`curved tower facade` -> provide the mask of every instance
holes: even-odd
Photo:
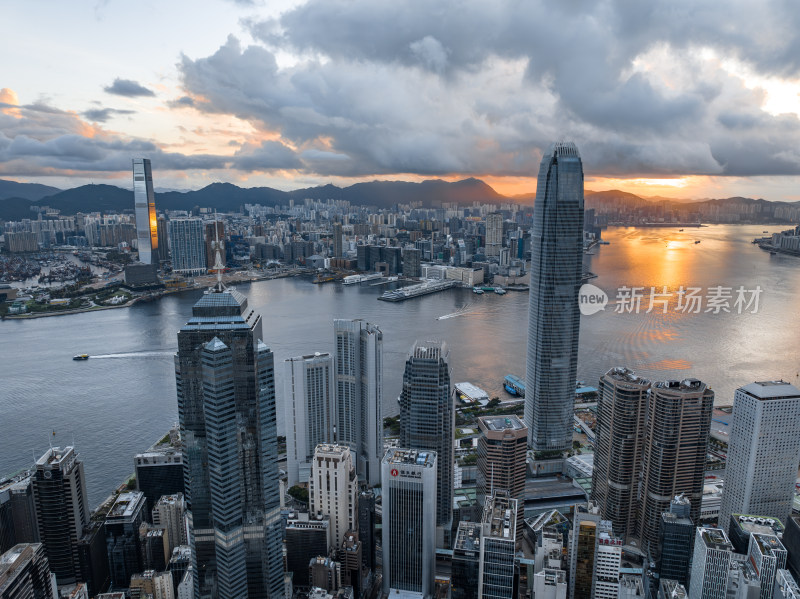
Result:
[[[538,179],[531,234],[531,265],[525,408],[524,419],[529,431],[528,446],[547,457],[558,457],[571,446],[573,410],[580,324],[579,291],[581,284],[583,249],[584,176],[579,152],[573,143],[561,142],[552,145],[542,158]]]

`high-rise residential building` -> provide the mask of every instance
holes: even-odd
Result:
[[[600,378],[597,407],[596,434],[592,486],[592,498],[599,507],[604,518],[611,521],[616,534],[624,538],[635,530],[638,486],[643,448],[644,421],[650,382],[624,367],[616,367],[608,371]]]
[[[748,560],[752,566],[759,581],[761,591],[759,599],[771,599],[773,592],[777,570],[785,568],[787,559],[787,551],[776,535],[753,533],[750,537],[748,552]]]
[[[311,512],[326,515],[330,518],[330,527],[329,550],[338,550],[344,540],[346,532],[358,530],[358,480],[350,451],[347,446],[331,444],[319,444],[314,451],[309,482],[309,508]]]
[[[317,444],[334,443],[334,406],[336,394],[334,356],[328,353],[317,353],[290,358],[285,361],[284,389],[286,434],[287,442],[287,471],[289,487],[299,482],[306,483],[310,475],[312,460]]]
[[[569,599],[578,599],[591,596],[595,549],[598,525],[602,519],[598,507],[590,502],[586,504],[577,504],[574,508],[573,525],[570,537],[569,556],[570,575],[569,580]]]
[[[458,525],[454,544],[451,571],[451,599],[477,599],[478,595],[479,581],[480,548],[482,524],[462,521]]]
[[[220,250],[219,255],[221,264],[225,267],[226,261],[226,253],[224,249],[225,245],[225,224],[221,221],[205,222],[205,243],[206,265],[208,269],[214,269],[217,256],[217,243],[219,243]]]
[[[695,526],[690,519],[691,503],[686,497],[679,495],[672,500],[669,511],[662,513],[660,536],[661,553],[659,567],[659,577],[675,580],[684,586],[688,585],[689,577],[689,567],[692,554]]]
[[[139,528],[144,521],[146,510],[146,501],[143,493],[134,491],[120,494],[106,516],[105,523],[107,555],[112,589],[119,590],[126,589],[133,574],[142,571],[142,554],[139,533]]]
[[[525,407],[524,420],[529,429],[529,445],[541,457],[559,457],[572,445],[573,410],[580,322],[579,291],[581,285],[583,252],[583,214],[584,204],[582,163],[577,147],[572,143],[559,142],[552,145],[542,158],[538,178],[531,233],[531,264]]]
[[[336,442],[351,447],[360,480],[371,486],[380,485],[380,463],[383,453],[383,335],[379,327],[359,319],[352,320],[334,319],[334,328],[336,355],[336,395],[335,412]]]
[[[773,595],[774,599],[800,599],[800,588],[795,579],[789,571],[785,569],[780,569],[776,571],[775,584],[773,590]]]
[[[202,274],[206,271],[206,256],[203,232],[203,221],[195,218],[181,218],[177,219],[169,219],[168,224],[169,236],[172,260],[172,270],[177,273],[192,276]]]
[[[170,556],[175,547],[182,545],[186,545],[188,542],[185,523],[185,504],[184,497],[182,493],[171,495],[163,495],[156,503],[152,510],[152,522],[154,526],[164,528],[167,534],[168,555]]]
[[[455,414],[451,390],[448,360],[449,350],[444,342],[430,341],[415,343],[406,362],[400,404],[401,446],[417,450],[436,451],[437,461],[436,524],[446,534],[451,528],[453,503],[454,433]]]
[[[611,522],[603,519],[598,525],[595,550],[591,598],[596,599],[617,599],[620,590],[619,584],[622,550],[622,539],[614,535]]]
[[[54,586],[44,546],[40,543],[28,544],[16,544],[0,556],[0,599],[48,599],[58,596],[57,590]]]
[[[674,380],[652,383],[648,400],[648,411],[645,418],[644,447],[637,536],[641,541],[642,547],[649,550],[652,556],[658,557],[658,539],[662,513],[668,511],[672,497],[683,494],[691,504],[690,520],[698,523],[703,489],[709,426],[713,408],[714,392],[704,383],[695,379],[686,379],[681,381]]]
[[[435,451],[421,451],[413,449],[389,448],[382,461],[383,526],[382,531],[383,568],[383,593],[390,594],[406,591],[419,594],[425,599],[433,595],[435,578],[436,514],[430,507],[436,503],[437,483],[437,457]]]
[[[724,527],[732,514],[755,514],[777,518],[784,522],[792,511],[791,507],[800,457],[800,429],[797,425],[800,420],[800,389],[784,381],[765,381],[751,383],[735,390],[733,417],[730,433],[719,521]]]
[[[221,599],[243,597],[273,599],[284,594],[275,388],[273,353],[263,341],[261,316],[250,310],[244,295],[219,283],[201,297],[192,309],[192,316],[178,334],[178,350],[175,360],[178,406],[185,465],[185,497],[188,513],[196,598],[211,593]]]
[[[84,528],[89,522],[90,514],[83,464],[72,447],[49,449],[36,463],[32,481],[39,535],[47,556],[50,569],[56,577],[59,586],[75,583],[80,580],[80,566],[77,549],[77,545]]]
[[[333,258],[339,258],[343,257],[343,236],[342,225],[338,222],[334,222],[332,227],[333,247]]]
[[[723,529],[699,527],[696,530],[689,590],[689,599],[725,599],[727,590],[731,556],[733,548]]]
[[[503,238],[503,214],[498,212],[494,212],[486,215],[486,257],[499,257],[502,246]]]
[[[482,517],[481,524],[478,599],[514,599],[517,595],[518,581],[517,566],[515,560],[518,517],[518,500],[511,497],[508,491],[495,491],[487,498]]]
[[[527,439],[528,433],[527,428],[516,415],[479,417],[478,421],[480,435],[478,442],[477,481],[477,499],[480,505],[484,505],[485,499],[495,491],[506,490],[512,498],[518,500],[520,507],[517,511],[518,521],[516,527],[517,543],[521,541],[523,529]]]
[[[145,264],[158,264],[159,256],[159,243],[151,165],[150,160],[145,158],[134,158],[132,162],[133,175],[134,202],[139,261]]]

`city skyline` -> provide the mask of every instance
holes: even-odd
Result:
[[[588,187],[685,198],[744,196],[796,201],[800,163],[790,151],[799,124],[800,102],[790,8],[776,1],[754,18],[747,2],[729,5],[725,21],[744,33],[734,37],[710,7],[659,2],[643,7],[597,5],[567,12],[537,2],[521,11],[514,3],[423,6],[413,2],[377,8],[364,2],[326,5],[318,0],[262,3],[218,0],[198,15],[187,1],[154,6],[145,12],[115,2],[69,7],[48,1],[45,16],[22,5],[8,7],[9,34],[0,47],[11,57],[0,94],[1,178],[69,186],[67,182],[114,182],[125,178],[130,155],[144,155],[164,165],[162,187],[185,189],[219,180],[284,188],[368,180],[482,177],[503,193],[533,193],[536,183],[531,175],[551,139],[569,135],[584,149]],[[131,25],[145,20],[159,44],[140,48]],[[54,73],[46,56],[56,48],[65,61]],[[22,31],[37,31],[47,42],[38,47]],[[193,36],[181,35],[172,24],[180,22]],[[377,101],[385,92],[395,100]]]

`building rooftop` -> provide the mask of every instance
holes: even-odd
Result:
[[[432,451],[423,451],[412,449],[389,448],[383,459],[383,463],[388,464],[400,464],[424,466],[429,468],[435,466],[436,452]]]
[[[702,528],[701,526],[698,530],[706,546],[711,549],[732,551],[732,546],[723,530],[716,528]]]
[[[64,468],[69,466],[75,457],[74,447],[68,446],[64,448],[50,448],[36,463],[37,468],[43,468],[47,467],[48,469],[57,468]]]
[[[650,385],[650,381],[635,374],[634,370],[624,367],[613,367],[605,373],[604,378],[611,379],[616,382],[645,387]]]
[[[781,536],[785,528],[779,519],[767,516],[732,514],[731,516],[734,520],[737,526],[742,529],[745,533],[756,533]]]
[[[753,533],[751,537],[761,554],[767,556],[776,556],[778,552],[786,552],[785,548],[780,541],[777,536],[770,534]]]
[[[488,395],[487,392],[473,384],[468,382],[460,382],[454,384],[456,391],[472,399],[488,399]]]
[[[670,380],[654,382],[651,387],[661,390],[665,390],[678,393],[702,393],[707,387],[707,385],[698,379],[686,378],[688,379],[676,380]]]
[[[120,494],[107,515],[107,518],[117,518],[126,519],[130,518],[142,507],[144,500],[144,493],[136,491],[133,491]]]
[[[481,526],[479,523],[467,522],[459,522],[454,548],[455,551],[479,551],[479,546]]]
[[[753,397],[764,400],[773,399],[784,399],[795,398],[800,399],[800,389],[785,381],[780,380],[778,381],[763,381],[751,383],[740,388],[741,391]]]
[[[425,359],[432,360],[447,359],[449,352],[447,345],[444,341],[432,340],[422,342],[417,341],[412,348],[409,357],[416,359]]]
[[[493,537],[515,540],[516,536],[517,513],[518,505],[517,500],[510,498],[508,494],[496,492],[492,497],[488,498],[484,510],[482,521],[484,526],[489,525],[488,534]]]
[[[485,425],[486,429],[492,431],[515,430],[521,430],[526,428],[523,422],[515,415],[500,416],[480,417],[479,421]]]

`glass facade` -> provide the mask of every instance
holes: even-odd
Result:
[[[145,158],[135,158],[132,162],[136,228],[139,257],[139,261],[145,264],[159,263],[159,247],[158,224],[156,213],[152,175],[150,160]]]
[[[204,238],[204,227],[201,219],[170,219],[168,227],[172,259],[172,268],[174,272],[189,275],[197,275],[206,272],[206,252]]]
[[[178,333],[178,352],[175,359],[179,417],[183,442],[185,493],[191,528],[190,543],[194,568],[195,597],[227,597],[276,598],[283,595],[283,572],[273,354],[261,340],[261,317],[248,309],[246,298],[235,290],[219,286],[207,292],[193,307],[192,317]]]
[[[579,306],[579,290],[581,285],[583,250],[584,179],[581,158],[575,145],[571,143],[555,143],[543,156],[539,171],[531,234],[531,265],[525,408],[524,418],[529,430],[529,446],[547,456],[558,456],[571,447],[580,317]]]

